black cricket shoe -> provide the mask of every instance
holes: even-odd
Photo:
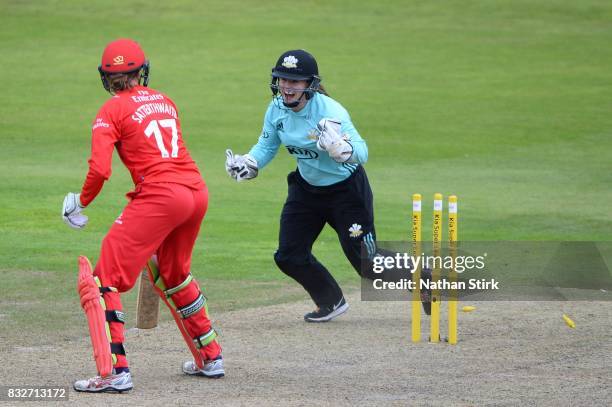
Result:
[[[431,315],[431,311],[432,291],[429,287],[430,287],[430,283],[432,279],[432,270],[428,268],[424,268],[421,272],[421,280],[427,283],[426,286],[429,288],[420,290],[420,298],[422,303],[423,309],[426,315]]]
[[[304,315],[304,320],[307,322],[327,322],[340,315],[344,313],[348,310],[349,306],[343,296],[340,301],[336,304],[331,305],[327,306],[322,306],[318,308],[314,311]]]

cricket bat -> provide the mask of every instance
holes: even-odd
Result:
[[[156,327],[158,323],[159,309],[159,302],[160,298],[154,289],[147,270],[145,269],[141,272],[137,302],[137,316],[136,327],[140,329],[151,329]]]

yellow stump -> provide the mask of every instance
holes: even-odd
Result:
[[[449,251],[450,256],[453,260],[453,269],[449,271],[451,284],[457,280],[454,265],[455,260],[457,256],[458,226],[458,214],[457,197],[454,195],[450,195],[448,199]],[[457,314],[458,303],[456,290],[451,290],[449,294],[448,317],[448,336],[449,344],[457,344]]]
[[[433,223],[433,255],[437,260],[441,255],[442,218],[443,194],[435,193],[434,198]],[[440,306],[441,298],[439,289],[432,289],[430,328],[430,342],[439,342],[440,334]],[[440,278],[440,269],[441,265],[439,261],[434,260],[434,264],[432,270],[432,283],[437,284]]]
[[[412,276],[412,279],[415,284],[415,288],[412,294],[412,318],[411,322],[412,326],[412,342],[419,342],[421,338],[421,315],[420,292],[420,279],[421,269],[419,264],[415,269]],[[413,252],[415,257],[420,255],[421,250],[420,246],[421,238],[421,194],[414,194],[413,197],[412,222],[412,236]]]

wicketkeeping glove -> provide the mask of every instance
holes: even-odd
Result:
[[[88,217],[80,212],[86,207],[81,205],[80,198],[80,194],[76,194],[71,192],[66,195],[63,202],[62,213],[62,218],[65,223],[69,226],[74,229],[83,229],[86,225],[88,221]]]
[[[255,178],[258,174],[258,165],[256,160],[248,154],[242,155],[234,155],[231,149],[226,149],[226,160],[225,165],[228,175],[239,182]]]
[[[341,123],[338,119],[324,118],[319,121],[317,128],[319,131],[319,135],[317,143],[317,148],[322,151],[327,151],[330,157],[337,162],[345,162],[349,160],[353,152],[353,146],[347,141],[349,137],[341,135]]]

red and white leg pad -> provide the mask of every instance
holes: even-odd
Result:
[[[93,275],[91,263],[85,256],[79,256],[78,290],[83,308],[87,317],[94,356],[99,374],[102,378],[112,373],[113,367],[128,367],[123,344],[124,315],[121,309],[119,294],[114,287],[102,287],[99,278]]]
[[[91,265],[88,259],[84,256],[80,256],[78,260],[79,271],[77,288],[79,293],[81,304],[87,318],[88,322],[94,357],[99,375],[104,378],[112,373],[112,360],[110,344],[110,333],[107,326],[106,320],[104,300],[101,296],[99,285],[94,278]]]
[[[160,275],[155,256],[146,265],[155,289],[169,309],[178,327],[194,358],[195,362],[200,369],[204,368],[205,362],[214,359],[221,353],[221,349],[216,340],[217,335],[208,317],[206,300],[195,280],[190,274],[182,283],[175,287],[167,288]]]

